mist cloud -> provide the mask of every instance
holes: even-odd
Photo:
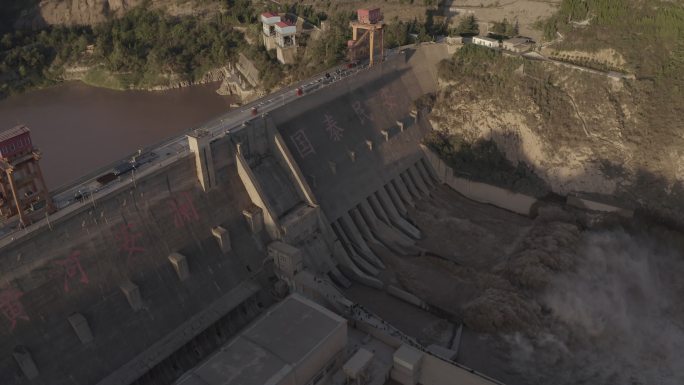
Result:
[[[684,259],[681,251],[668,241],[642,236],[633,237],[623,231],[584,232],[577,254],[577,268],[573,271],[556,275],[548,289],[538,300],[550,310],[551,314],[541,331],[532,336],[514,335],[507,339],[513,346],[511,361],[534,383],[555,384],[684,385]]]

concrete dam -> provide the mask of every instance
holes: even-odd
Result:
[[[378,278],[385,266],[376,251],[384,247],[399,253],[413,248],[422,231],[406,217],[407,210],[439,184],[419,142],[431,128],[428,119],[413,104],[418,97],[437,89],[436,63],[448,56],[446,45],[433,44],[404,51],[371,68],[245,122],[240,128],[218,136],[199,129],[188,137],[190,151],[121,186],[78,203],[76,207],[4,240],[0,252],[0,384],[88,385],[169,384],[206,357],[264,311],[274,300],[275,283],[270,245],[276,240],[300,250],[304,267],[318,276],[311,285],[325,281],[327,289],[318,287],[319,299],[335,309],[341,306],[335,294],[355,281],[379,289],[385,284]]]

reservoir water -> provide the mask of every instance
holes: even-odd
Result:
[[[33,142],[42,152],[41,166],[49,189],[53,189],[128,155],[141,148],[179,134],[190,128],[196,127],[218,115],[227,112],[233,99],[214,93],[219,84],[200,85],[186,88],[155,92],[137,91],[118,91],[92,87],[79,82],[68,82],[53,87],[32,91],[5,99],[0,101],[0,131],[8,129],[18,124],[26,124],[30,129]]]

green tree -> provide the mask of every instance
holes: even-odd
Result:
[[[227,0],[226,2],[229,8],[229,12],[234,18],[237,22],[242,23],[248,24],[253,23],[257,21],[257,15],[251,0]]]
[[[385,26],[384,43],[385,48],[392,48],[409,44],[410,42],[409,30],[410,24],[402,21],[396,21]]]
[[[456,28],[455,33],[460,35],[467,36],[471,36],[479,34],[479,25],[474,15],[471,14],[464,17]]]
[[[491,27],[491,32],[501,36],[509,36],[507,37],[517,36],[519,33],[519,26],[517,21],[514,23],[509,22],[507,18],[505,18],[501,21],[497,22],[493,22],[492,29]]]
[[[509,23],[508,27],[505,31],[505,35],[509,36],[510,37],[518,36],[519,34],[519,24],[517,19],[514,23]]]

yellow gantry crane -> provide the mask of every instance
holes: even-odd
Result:
[[[383,15],[378,7],[373,9],[357,9],[357,20],[350,23],[352,30],[352,40],[348,41],[349,57],[352,62],[358,60],[362,57],[369,56],[369,66],[375,65],[376,47],[376,34],[379,39],[379,46],[380,50],[379,57],[379,62],[383,61],[384,28]],[[359,36],[359,30],[363,30],[362,36]]]

